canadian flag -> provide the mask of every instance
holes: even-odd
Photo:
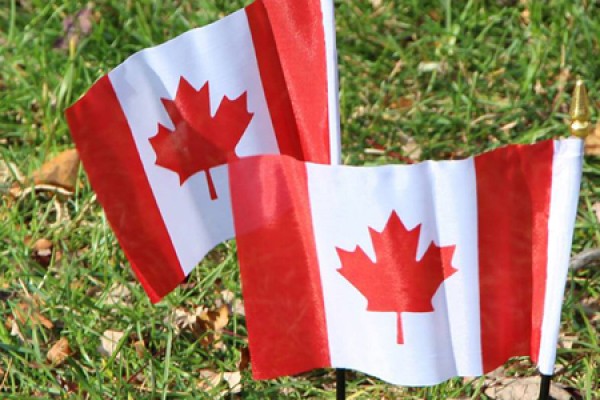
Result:
[[[304,1],[258,0],[251,5],[208,26],[190,31],[159,46],[140,51],[98,81],[66,114],[72,135],[93,188],[123,249],[151,299],[156,302],[178,285],[211,248],[235,235],[226,164],[237,158],[260,154],[282,154],[317,163],[338,163],[340,158],[336,48],[332,0],[308,0]]]
[[[578,138],[527,145],[513,145],[461,161],[426,162],[407,166],[360,167],[317,165],[279,156],[259,156],[233,162],[229,167],[231,194],[253,373],[260,380],[322,367],[348,368],[362,371],[392,383],[411,386],[436,384],[453,376],[479,376],[503,364],[509,357],[529,355],[544,374],[552,375],[578,196],[582,161],[582,143]]]

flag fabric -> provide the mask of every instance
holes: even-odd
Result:
[[[66,114],[72,135],[93,188],[126,255],[152,301],[157,301],[177,286],[211,248],[234,236],[226,163],[238,158],[260,154],[281,154],[316,163],[338,163],[340,155],[335,32],[332,0],[283,1],[279,0],[257,0],[252,4],[208,26],[192,30],[165,43],[136,53],[93,85],[89,92],[67,110]]]
[[[395,384],[418,386],[435,384],[455,376],[479,376],[496,368],[513,356],[530,356],[543,374],[552,375],[577,204],[582,164],[582,142],[578,138],[527,145],[512,145],[464,160],[375,167],[317,165],[279,156],[259,156],[235,161],[229,165],[230,186],[253,373],[256,379],[268,379],[323,367],[347,368],[361,371]]]

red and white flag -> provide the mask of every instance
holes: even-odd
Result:
[[[481,375],[494,369],[513,356],[530,355],[543,374],[552,374],[578,197],[582,160],[582,143],[578,138],[527,145],[513,145],[461,161],[426,162],[407,166],[358,167],[317,165],[279,156],[261,156],[239,160],[229,165],[231,195],[253,373],[260,380],[322,367],[348,368],[361,371],[396,384],[415,386],[436,384],[452,377]]]
[[[251,5],[208,26],[190,31],[161,45],[136,53],[100,80],[66,112],[72,135],[93,188],[123,249],[151,299],[156,301],[174,289],[213,246],[234,237],[234,229],[226,164],[238,158],[260,154],[282,154],[317,163],[338,163],[340,158],[337,75],[333,0],[308,0],[304,1],[258,0]]]

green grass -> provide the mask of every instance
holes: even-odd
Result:
[[[545,2],[532,0],[527,8],[518,1],[389,0],[376,9],[369,0],[337,1],[344,162],[350,164],[401,163],[404,137],[412,137],[421,148],[423,158],[459,158],[512,142],[525,143],[567,134],[566,124],[571,87],[577,75],[586,80],[593,104],[600,105],[600,69],[598,65],[600,29],[600,6],[597,1],[550,0]],[[224,289],[241,296],[234,244],[221,246],[196,268],[187,284],[153,307],[135,281],[82,171],[76,196],[59,203],[63,213],[58,213],[54,196],[36,194],[14,199],[0,185],[0,398],[169,398],[213,398],[227,386],[223,384],[211,391],[202,390],[200,370],[236,371],[246,341],[245,318],[234,313],[225,330],[222,348],[205,347],[188,332],[177,334],[169,322],[175,308],[217,307]],[[97,1],[93,7],[93,29],[71,51],[54,49],[54,43],[63,35],[62,20],[82,9],[81,1],[4,0],[0,9],[0,159],[13,163],[27,177],[50,157],[73,146],[62,111],[88,89],[92,83],[135,51],[164,41],[191,28],[209,23],[248,3],[244,1]],[[600,399],[600,360],[599,321],[583,311],[582,302],[600,297],[600,272],[597,264],[570,274],[561,331],[576,338],[571,349],[559,349],[556,380],[588,399]],[[351,373],[348,385],[349,399],[483,397],[483,378],[467,383],[458,378],[433,388],[396,388],[361,374]],[[262,382],[252,380],[249,371],[242,372],[243,398],[333,398],[335,377],[332,371],[316,371],[300,376]],[[573,252],[600,246],[600,226],[590,206],[600,200],[600,162],[587,157]],[[36,311],[55,323],[51,330],[26,317],[19,327],[25,342],[13,336],[5,322],[19,314],[19,306],[27,298],[37,298]],[[119,357],[103,357],[97,350],[103,332],[109,329],[125,332]],[[52,366],[46,359],[47,350],[61,337],[66,337],[75,353],[61,366]],[[55,258],[47,268],[33,260],[30,244],[42,237],[53,241]],[[132,292],[127,302],[112,304],[108,299],[114,285],[124,285]],[[533,373],[532,367],[511,363],[508,371]],[[147,344],[141,355],[136,354],[133,343],[141,339]],[[436,63],[440,68],[426,72],[422,63]]]

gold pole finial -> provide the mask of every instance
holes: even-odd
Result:
[[[570,109],[570,133],[575,136],[584,138],[591,133],[592,127],[590,120],[589,101],[586,88],[583,80],[578,79],[575,86],[572,97],[572,101]]]

